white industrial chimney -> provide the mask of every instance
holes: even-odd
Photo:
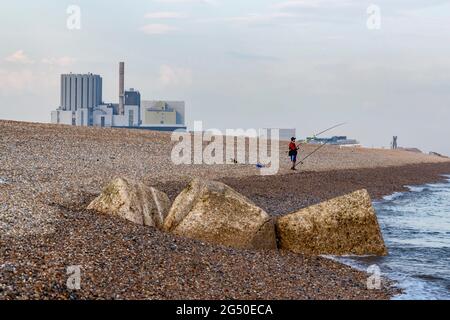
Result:
[[[124,115],[125,111],[124,109],[125,99],[125,93],[124,80],[125,70],[125,66],[124,62],[120,62],[119,65],[119,115]]]

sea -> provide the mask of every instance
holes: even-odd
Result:
[[[374,265],[378,266],[382,276],[394,280],[403,293],[394,297],[395,300],[450,300],[450,175],[445,175],[446,181],[442,183],[430,184],[418,186],[408,186],[409,191],[390,195],[374,204],[385,241],[389,251],[389,255],[385,257],[344,257],[334,258],[339,261],[361,270],[367,271],[369,267]]]

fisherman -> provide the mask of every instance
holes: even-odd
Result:
[[[291,170],[296,170],[297,164],[297,160],[298,150],[300,149],[300,145],[296,146],[296,139],[297,138],[293,137],[289,145],[289,155],[293,164]],[[326,143],[323,143],[311,153],[304,157],[302,159],[298,164],[303,165],[306,160],[323,148],[328,145],[328,141],[324,142]],[[312,140],[313,140],[318,136],[323,134],[331,130],[339,127],[345,125],[345,123],[341,123],[337,125],[336,125],[313,136]],[[309,142],[310,137],[306,140]]]
[[[289,146],[289,156],[291,160],[292,164],[292,166],[291,170],[297,170],[296,168],[297,162],[297,158],[299,147],[296,143],[296,138],[294,137],[292,137]]]

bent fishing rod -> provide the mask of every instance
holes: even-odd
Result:
[[[305,160],[306,160],[316,153],[320,150],[327,145],[328,145],[329,141],[326,141],[322,144],[312,152],[309,154],[299,162],[293,166],[295,168],[299,165],[303,165]],[[341,126],[345,125],[347,123],[340,123],[329,128],[313,136],[314,138],[325,133]],[[300,144],[299,145],[300,147]]]
[[[341,126],[345,125],[347,123],[343,122],[345,123],[341,123],[333,126],[319,133],[314,135],[313,137],[316,137],[321,135],[325,133]]]
[[[329,128],[318,133],[313,135],[313,138],[315,138],[321,135],[334,129],[342,126],[346,124],[345,122],[341,123],[340,123]],[[297,146],[299,147],[301,144],[301,143]]]
[[[343,122],[345,123],[340,123],[329,128],[314,135],[312,136],[315,138],[325,133],[341,126],[345,125],[347,123]],[[301,144],[300,142],[297,146],[297,148],[300,148]]]
[[[305,160],[306,160],[320,150],[327,145],[328,145],[328,142],[326,142],[322,144],[312,152],[309,154],[299,162],[295,164],[294,168],[295,168],[299,165],[303,165]]]

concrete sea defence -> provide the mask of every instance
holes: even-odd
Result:
[[[168,196],[153,187],[149,188],[138,183],[131,183],[124,179],[115,179],[107,185],[101,195],[90,204],[87,209],[107,214],[117,215],[136,224],[156,227],[161,230],[177,235],[238,249],[268,250],[280,248],[297,253],[316,255],[386,255],[387,251],[370,197],[366,190],[361,190],[279,217],[276,221],[250,200],[226,185],[220,182],[195,179],[179,194],[170,208]],[[159,204],[161,200],[165,204],[163,211]]]

